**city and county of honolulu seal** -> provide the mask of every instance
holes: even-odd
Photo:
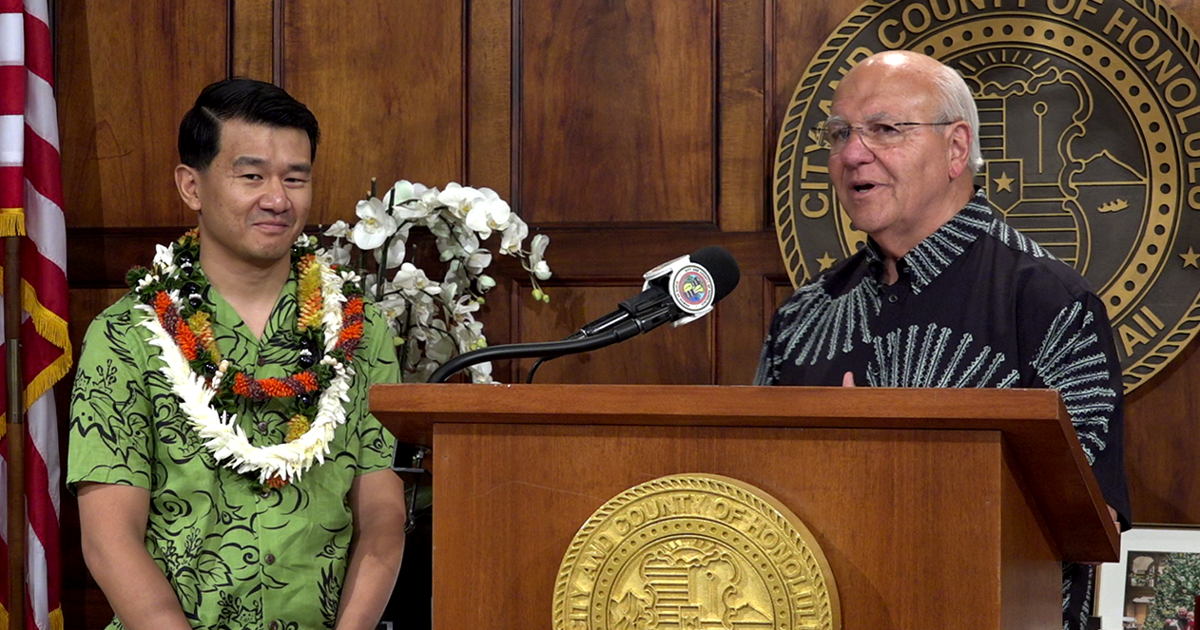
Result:
[[[791,511],[761,490],[730,478],[704,474],[666,476],[628,489],[599,508],[577,533],[564,556],[555,586],[553,616],[554,630],[732,628],[790,630],[796,629],[835,630],[842,626],[834,578],[814,537]]]
[[[858,250],[866,236],[852,229],[828,177],[828,152],[813,129],[828,116],[833,92],[845,72],[870,54],[896,48],[929,54],[960,71],[975,95],[981,118],[980,138],[986,165],[976,177],[997,213],[1085,276],[1107,305],[1121,359],[1126,393],[1148,380],[1188,345],[1200,323],[1200,41],[1169,8],[1153,0],[908,0],[865,3],[837,27],[814,57],[798,85],[782,126],[775,166],[775,212],[778,237],[793,283],[798,285]]]

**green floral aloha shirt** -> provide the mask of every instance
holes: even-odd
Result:
[[[69,488],[84,481],[137,486],[150,490],[151,500],[146,546],[171,583],[192,626],[205,629],[303,630],[334,627],[352,536],[352,515],[346,498],[355,476],[390,467],[396,440],[368,411],[368,390],[371,383],[399,382],[395,349],[385,320],[373,305],[367,304],[364,336],[353,361],[356,377],[348,393],[347,423],[337,429],[327,460],[306,472],[299,481],[274,491],[257,482],[257,473],[239,474],[217,463],[184,418],[164,374],[158,348],[148,345],[149,332],[140,323],[147,316],[128,294],[94,320],[87,333],[72,394],[68,474]],[[203,295],[214,308],[213,329],[224,358],[256,378],[281,377],[296,370],[303,345],[294,330],[297,313],[295,274],[280,295],[260,343],[230,305],[208,286]],[[293,407],[291,398],[257,402],[238,397],[238,423],[255,446],[282,443]],[[124,628],[115,618],[108,630]]]

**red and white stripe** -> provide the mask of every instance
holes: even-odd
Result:
[[[60,477],[57,416],[51,387],[70,370],[71,356],[67,325],[66,242],[57,118],[53,82],[53,56],[47,0],[0,0],[0,236],[24,235],[21,244],[21,296],[4,295],[5,300],[21,298],[23,313],[21,327],[24,397],[26,407],[25,486],[27,522],[27,593],[26,610],[27,630],[62,630],[63,622],[60,602],[61,576],[59,553]],[[8,602],[7,571],[0,574],[0,626],[6,626],[12,603]],[[7,461],[0,458],[0,515],[7,509]],[[7,530],[0,527],[0,553],[7,555]],[[8,451],[4,425],[0,421],[0,454]],[[6,393],[0,386],[0,413]],[[0,383],[4,383],[4,365],[0,361]]]

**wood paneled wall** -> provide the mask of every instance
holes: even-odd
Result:
[[[660,330],[617,347],[549,363],[538,371],[539,382],[747,384],[753,376],[760,343],[773,308],[790,293],[768,206],[775,135],[795,85],[825,36],[859,5],[859,0],[342,0],[159,0],[63,0],[57,3],[58,86],[68,231],[73,333],[77,345],[90,318],[119,295],[126,269],[149,262],[154,244],[172,238],[195,221],[176,196],[171,179],[178,121],[203,85],[234,73],[276,82],[312,108],[322,123],[313,222],[348,220],[373,175],[384,185],[400,177],[440,186],[450,181],[496,189],[534,228],[550,235],[551,304],[533,304],[516,264],[499,261],[501,283],[483,314],[491,343],[557,339],[636,293],[646,268],[713,243],[729,248],[742,266],[741,286],[710,317],[676,330]],[[1195,445],[1200,442],[1200,360],[1192,349],[1127,400],[1127,464],[1137,521],[1200,524],[1200,482],[1195,472]],[[71,496],[63,496],[64,600],[69,628],[102,628],[109,615],[101,595],[90,587],[78,549],[77,515]],[[1170,5],[1195,30],[1200,30],[1200,0],[1180,0]],[[530,363],[495,366],[500,380],[522,381]]]

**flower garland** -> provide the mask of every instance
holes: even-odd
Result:
[[[165,366],[160,370],[168,379],[184,413],[215,459],[238,473],[257,472],[261,483],[275,489],[297,479],[315,464],[323,463],[336,429],[347,420],[343,405],[354,373],[350,364],[363,334],[363,299],[354,273],[340,270],[314,250],[314,240],[301,234],[292,248],[293,268],[298,280],[297,299],[299,310],[296,332],[306,341],[299,360],[301,371],[284,378],[253,379],[221,357],[211,326],[212,310],[203,298],[203,287],[208,283],[199,267],[199,234],[194,228],[170,245],[158,247],[151,269],[135,268],[126,276],[139,308],[151,316],[140,323],[152,333],[149,343],[160,348]],[[229,409],[232,395],[257,400],[293,397],[299,410],[290,417],[285,443],[254,448]]]

